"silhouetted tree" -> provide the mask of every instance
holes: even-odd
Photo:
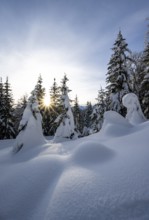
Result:
[[[4,91],[3,98],[3,102],[4,106],[3,111],[3,115],[1,116],[2,124],[3,124],[2,131],[1,130],[3,139],[10,139],[15,137],[15,132],[16,134],[14,127],[14,115],[13,102],[12,93],[9,82],[8,83],[8,78],[7,76],[6,81],[4,84],[3,91]]]

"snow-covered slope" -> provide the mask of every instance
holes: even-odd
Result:
[[[0,219],[5,220],[100,220],[149,220],[149,121],[136,125],[132,125],[126,120],[115,113],[109,112],[105,117],[105,121],[102,131],[96,134],[83,138],[77,140],[54,144],[50,141],[42,145],[14,154],[12,152],[13,140],[0,141]]]

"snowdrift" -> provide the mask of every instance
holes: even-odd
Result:
[[[53,143],[49,141],[41,145],[36,146],[28,150],[12,154],[13,140],[0,141],[0,219],[5,220],[86,220],[149,220],[149,177],[148,173],[149,161],[149,121],[144,122],[136,125],[133,125],[119,115],[112,112],[105,113],[105,121],[102,131],[87,137],[61,143]]]

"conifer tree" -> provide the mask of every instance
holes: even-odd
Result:
[[[50,90],[50,98],[51,106],[55,107],[59,107],[60,103],[59,105],[60,101],[60,87],[58,87],[57,83],[55,78],[54,77],[54,81],[52,86]]]
[[[149,41],[146,45],[146,46],[143,53],[143,63],[145,67],[143,74],[143,79],[141,85],[141,101],[142,99],[141,105],[145,116],[149,119]]]
[[[41,75],[39,75],[36,86],[35,85],[35,90],[38,102],[39,108],[41,112],[42,115],[43,113],[44,107],[44,103],[45,89],[42,84],[43,82]]]
[[[85,112],[85,118],[84,116],[85,120],[84,123],[86,127],[90,128],[88,127],[90,127],[92,122],[91,121],[91,116],[93,109],[91,102],[87,101]]]
[[[122,35],[121,31],[119,31],[117,38],[112,49],[113,51],[110,61],[108,65],[108,69],[106,81],[107,83],[107,90],[109,91],[110,97],[110,109],[115,111],[123,115],[125,115],[126,110],[124,108],[122,104],[122,98],[123,96],[131,91],[129,83],[129,79],[130,73],[128,67],[128,60],[130,60],[129,53],[130,55],[130,51],[127,46],[129,46],[128,45]]]
[[[141,52],[137,53],[137,52],[131,54],[130,67],[131,71],[130,80],[131,89],[137,96],[140,100],[141,101],[140,93],[141,91],[141,83],[143,79],[143,74],[145,67],[144,63],[143,62],[143,53]]]
[[[106,96],[105,91],[101,88],[98,92],[98,97],[96,98],[97,102],[98,103],[94,105],[92,115],[91,113],[92,122],[92,126],[91,126],[93,130],[93,132],[97,132],[101,129],[103,122],[103,117],[104,113],[106,110]]]
[[[59,126],[56,131],[54,138],[54,141],[61,141],[63,139],[74,139],[78,137],[77,131],[75,126],[73,114],[71,109],[70,100],[68,96],[68,94],[71,90],[70,91],[67,85],[67,83],[68,79],[66,75],[65,74],[63,80],[62,78],[61,95],[61,104],[63,108],[62,114],[60,114],[56,120],[59,124]]]
[[[19,99],[18,104],[17,102],[16,106],[14,110],[15,122],[15,129],[18,134],[18,130],[19,124],[20,122],[24,111],[27,105],[27,95],[24,95],[23,97]]]
[[[44,102],[45,92],[45,88],[43,86],[43,80],[41,75],[39,75],[36,86],[35,87],[35,91],[38,103],[38,106],[43,119],[42,122],[43,131],[45,135],[47,135],[46,132],[47,128],[45,127],[46,125],[46,121],[44,120],[47,120],[47,109],[45,109]]]
[[[45,106],[43,113],[42,119],[42,123],[43,131],[44,135],[47,136],[53,135],[52,131],[51,133],[51,128],[52,124],[51,126],[52,123],[51,110],[50,106]]]
[[[91,120],[91,116],[93,109],[91,102],[87,102],[85,111],[84,112],[84,125],[83,132],[83,136],[86,136],[90,134],[92,122]]]
[[[78,101],[78,97],[76,95],[74,102],[73,111],[74,119],[77,131],[78,131],[79,134],[80,132],[80,136],[83,130],[82,121],[82,114],[80,113],[82,113],[80,108],[79,105]]]
[[[36,95],[36,91],[35,90],[31,92],[31,96],[29,97],[27,105],[23,113],[22,120],[20,121],[19,128],[19,133],[16,138],[16,140],[14,144],[13,151],[15,153],[19,152],[22,148],[36,147],[37,146],[45,143],[45,140],[42,131],[42,116],[40,112]]]
[[[15,133],[16,133],[14,129],[14,116],[13,101],[12,94],[9,82],[8,81],[8,76],[6,79],[6,83],[5,81],[3,90],[4,92],[3,103],[4,105],[3,114],[1,118],[3,126],[2,129],[2,135],[3,139],[10,139],[15,137]]]
[[[3,87],[2,78],[0,78],[0,139],[3,139],[3,133],[4,127],[2,126],[4,126],[3,122],[4,116],[4,92]]]
[[[60,100],[60,88],[57,84],[55,77],[54,80],[52,87],[50,89],[50,114],[51,118],[50,123],[50,135],[54,135],[56,131],[57,127],[57,123],[55,123],[56,118],[61,114],[62,108]]]

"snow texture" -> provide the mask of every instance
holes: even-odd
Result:
[[[5,220],[87,220],[149,220],[149,177],[148,173],[149,161],[149,121],[144,122],[136,125],[131,124],[124,118],[117,113],[110,111],[105,113],[104,118],[104,125],[100,132],[77,140],[60,143],[54,143],[50,140],[45,144],[37,145],[33,143],[33,147],[28,151],[14,155],[11,153],[14,140],[8,140],[0,141],[0,219]]]
[[[124,96],[122,100],[123,104],[127,109],[127,113],[126,117],[128,121],[132,124],[138,124],[146,121],[145,116],[144,116],[142,111],[141,108],[138,98],[134,93],[129,93]]]
[[[107,136],[120,136],[128,134],[132,129],[133,126],[122,116],[118,113],[114,111],[108,111],[104,113],[104,122],[101,130],[101,134]]]

